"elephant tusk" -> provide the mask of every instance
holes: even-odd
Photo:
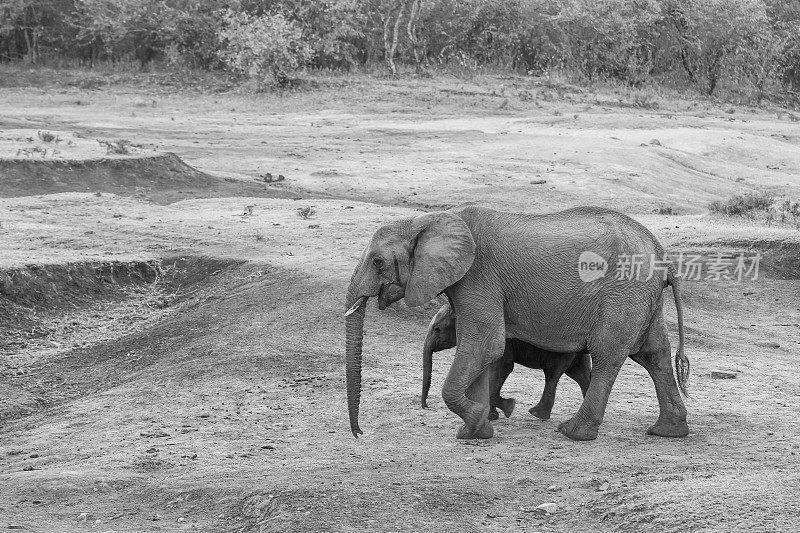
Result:
[[[353,313],[357,310],[366,302],[367,298],[366,296],[361,296],[361,297],[357,299],[357,300],[350,309],[344,313],[344,317],[347,317]]]

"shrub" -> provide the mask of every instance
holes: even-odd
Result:
[[[60,138],[55,134],[48,131],[37,131],[37,135],[39,139],[46,143],[55,142],[59,142]]]
[[[302,207],[297,209],[297,213],[299,217],[305,220],[310,219],[317,211],[311,206]]]
[[[796,227],[800,228],[800,202],[793,203],[787,199],[782,202],[779,209],[781,221],[782,223],[786,222],[788,216],[791,216]]]
[[[302,38],[302,30],[298,24],[289,21],[280,13],[257,16],[252,16],[245,12],[235,13],[229,10],[224,17],[220,38],[226,47],[221,53],[222,58],[232,69],[257,81],[260,86],[275,84],[281,88],[290,84],[292,75],[306,67],[313,57],[312,47]]]
[[[708,205],[711,212],[732,216],[753,216],[755,212],[769,209],[774,201],[774,197],[770,194],[765,192],[759,193],[750,192],[743,195],[736,195],[725,201],[715,200]]]
[[[124,139],[118,139],[113,141],[108,141],[98,140],[98,143],[105,146],[107,154],[122,155],[126,155],[130,154],[131,141]]]

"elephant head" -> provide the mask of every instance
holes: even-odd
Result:
[[[384,309],[390,304],[403,298],[408,306],[418,306],[426,303],[462,278],[472,265],[475,255],[475,242],[469,229],[461,218],[450,212],[433,212],[413,218],[402,219],[383,226],[376,231],[362,255],[353,273],[346,297],[346,371],[348,408],[351,431],[356,438],[361,432],[358,421],[361,386],[362,342],[366,300],[377,295],[380,309]]]
[[[423,348],[423,380],[421,400],[421,407],[427,408],[427,398],[431,382],[433,353],[450,348],[455,347],[457,343],[456,338],[455,317],[449,304],[443,305],[432,319],[429,325]]]

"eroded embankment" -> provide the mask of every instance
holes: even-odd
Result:
[[[6,392],[0,399],[0,419],[29,412],[33,406],[53,403],[46,395],[34,392],[48,388],[44,376],[31,381],[31,376],[56,359],[76,349],[84,349],[152,327],[179,311],[184,304],[213,291],[217,276],[243,265],[243,261],[203,257],[181,257],[127,262],[113,261],[34,265],[0,271],[0,384]],[[34,381],[40,381],[35,387],[31,386]]]
[[[296,197],[298,193],[254,181],[250,182],[231,178],[218,178],[197,170],[184,162],[174,152],[138,157],[86,159],[82,160],[52,159],[0,159],[0,197],[15,197],[70,192],[97,192],[139,197],[164,205],[181,200],[193,198],[231,197],[237,196],[248,197],[288,198]]]
[[[694,252],[701,253],[711,260],[718,253],[730,258],[735,258],[744,253],[750,262],[755,257],[759,257],[758,266],[758,275],[776,280],[800,280],[800,243],[788,240],[746,239],[727,238],[708,242],[691,242],[687,243]]]

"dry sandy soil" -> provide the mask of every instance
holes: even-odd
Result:
[[[250,96],[114,86],[93,90],[54,86],[0,88],[0,137],[17,138],[42,130],[85,141],[127,139],[140,149],[173,152],[204,175],[179,186],[165,179],[131,176],[68,180],[39,173],[29,195],[22,181],[0,199],[0,526],[26,531],[798,531],[800,483],[800,232],[791,225],[711,216],[706,203],[756,189],[800,201],[800,126],[787,110],[724,106],[621,91],[594,92],[525,78],[401,81],[330,78],[313,92]],[[504,389],[519,402],[513,417],[495,422],[495,438],[484,442],[455,440],[458,420],[433,393],[428,411],[419,408],[422,336],[437,303],[415,310],[398,303],[385,312],[368,307],[361,420],[365,434],[356,441],[348,430],[344,386],[342,297],[352,269],[371,233],[384,221],[468,201],[516,211],[545,212],[577,205],[604,205],[629,213],[652,229],[671,251],[764,253],[760,279],[741,283],[702,281],[686,283],[687,355],[692,359],[688,439],[671,440],[644,435],[658,414],[654,389],[644,370],[631,362],[622,367],[597,441],[572,442],[553,430],[581,404],[577,384],[563,379],[551,421],[542,422],[526,412],[541,392],[542,373],[518,367]],[[439,390],[453,353],[443,351],[436,359],[432,393]],[[668,294],[665,309],[675,345],[674,307]],[[549,501],[559,506],[553,515],[538,514],[533,508]],[[50,154],[41,163],[55,173],[58,155]],[[263,183],[266,172],[287,176],[283,182]],[[653,214],[661,206],[674,208],[678,215]],[[736,379],[712,379],[716,371],[732,373]]]

